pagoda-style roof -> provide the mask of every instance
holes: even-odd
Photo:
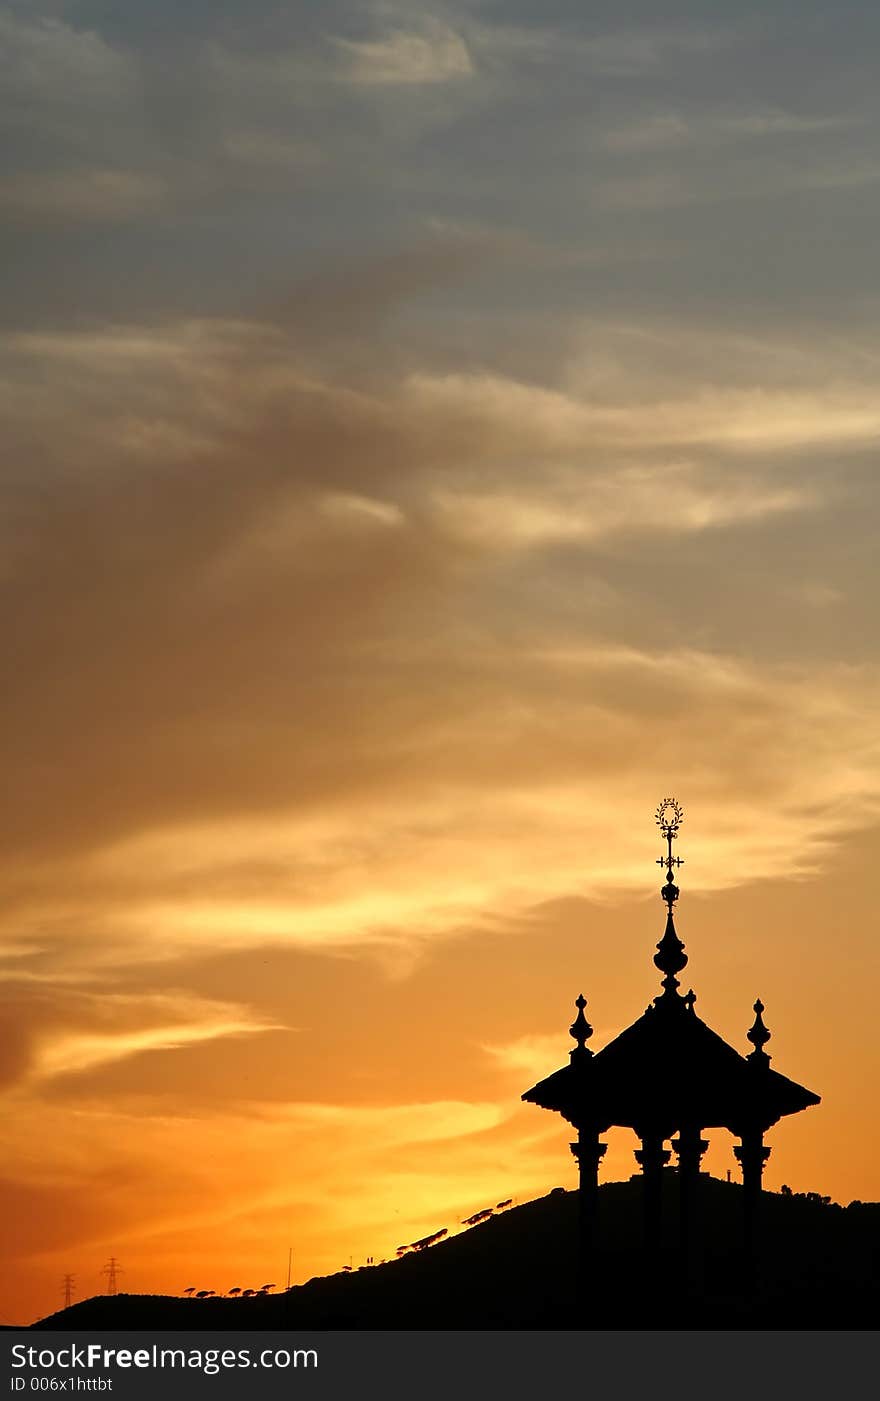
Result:
[[[662,992],[639,1018],[594,1055],[584,1044],[593,1033],[584,1017],[585,999],[578,997],[578,1016],[570,1032],[577,1042],[569,1063],[524,1093],[523,1100],[560,1113],[569,1123],[601,1132],[614,1125],[667,1138],[683,1127],[725,1127],[735,1134],[766,1129],[785,1116],[819,1103],[819,1096],[772,1069],[764,1047],[770,1035],[762,1020],[763,1004],[755,1002],[755,1022],[747,1035],[754,1048],[748,1056],[741,1054],[695,1014],[693,991],[681,997],[676,975],[689,961],[675,930],[673,907],[679,893],[672,879],[673,866],[682,863],[672,856],[672,844],[682,814],[674,804],[673,822],[663,821],[672,799],[658,809],[658,819],[668,843],[667,881],[661,893],[668,906],[666,928],[653,961],[665,974]]]
[[[819,1096],[770,1068],[766,1061],[754,1061],[739,1053],[693,1012],[693,1003],[673,994],[674,1001],[664,996],[594,1056],[579,1057],[575,1049],[571,1062],[523,1094],[523,1100],[557,1112],[574,1125],[591,1125],[600,1133],[612,1126],[631,1127],[639,1133],[656,1129],[665,1139],[687,1122],[702,1128],[723,1127],[738,1135],[747,1127],[768,1128],[782,1117],[819,1103]]]

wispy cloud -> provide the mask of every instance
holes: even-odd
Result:
[[[346,59],[346,72],[354,82],[373,85],[401,85],[442,83],[471,77],[474,72],[473,63],[466,44],[460,35],[439,20],[425,18],[419,30],[392,29],[378,39],[357,41],[339,38],[334,41]]]
[[[59,113],[92,109],[125,100],[136,80],[136,67],[120,49],[115,47],[95,29],[77,28],[56,17],[17,14],[9,6],[0,10],[0,48],[4,91],[8,98],[28,104],[28,116],[44,122]]]
[[[752,111],[726,112],[702,111],[694,115],[674,111],[658,112],[632,122],[611,127],[600,134],[598,144],[608,151],[619,155],[664,152],[687,147],[716,146],[735,141],[809,136],[849,129],[858,121],[845,115],[815,115],[794,113],[779,109],[766,108]]]
[[[566,1045],[563,1035],[558,1031],[551,1033],[530,1033],[500,1045],[485,1045],[482,1049],[496,1067],[506,1074],[515,1075],[523,1084],[527,1080],[533,1082],[551,1073],[567,1062],[567,1054],[571,1047]]]
[[[21,175],[0,180],[0,208],[11,221],[30,223],[34,218],[65,221],[110,223],[135,219],[158,210],[165,200],[167,189],[163,180],[156,176],[135,171],[95,169],[73,172],[62,172],[45,175]]]
[[[571,453],[588,444],[626,448],[682,448],[708,445],[744,453],[783,451],[818,444],[871,443],[880,430],[880,412],[865,390],[850,387],[803,392],[789,390],[701,388],[680,398],[621,403],[605,402],[489,375],[450,375],[442,376],[414,375],[408,383],[409,394],[425,414],[456,414],[462,420],[485,424],[501,441],[518,436],[524,447]]]
[[[842,383],[824,380],[822,359],[765,346],[757,358],[778,376],[758,387],[741,382],[756,354],[748,343],[635,326],[594,334],[592,370],[578,349],[555,387],[493,373],[333,371],[320,355],[305,356],[277,324],[185,322],[80,333],[33,333],[8,337],[3,368],[15,437],[32,445],[64,431],[51,504],[16,479],[19,518],[7,564],[29,620],[18,644],[22,698],[7,785],[20,795],[14,830],[42,848],[43,880],[30,868],[9,879],[10,935],[74,923],[90,930],[89,959],[170,961],[185,951],[289,946],[323,951],[421,949],[496,911],[508,916],[586,887],[602,899],[642,884],[628,831],[651,773],[660,774],[651,725],[659,707],[696,715],[675,755],[679,772],[715,811],[704,776],[728,796],[713,822],[743,850],[747,878],[798,877],[811,869],[825,842],[874,817],[878,789],[873,665],[751,660],[715,637],[702,645],[612,636],[626,603],[593,563],[599,612],[572,617],[557,600],[583,596],[585,554],[728,536],[820,518],[842,483],[822,468],[822,453],[860,452],[880,431],[865,355],[847,352]],[[584,871],[587,814],[613,772],[620,817],[600,868]],[[90,789],[88,820],[51,831],[37,781],[52,753],[53,811]],[[671,364],[723,364],[731,383],[693,382],[673,398]],[[732,872],[706,846],[700,879],[705,888],[727,888]],[[808,601],[800,571],[783,597]],[[57,679],[46,695],[46,658],[58,654]],[[95,548],[107,588],[94,596]],[[91,670],[66,665],[69,650],[89,658]],[[752,780],[760,798],[729,800]],[[420,623],[422,607],[436,609],[428,637]],[[65,615],[65,651],[50,641]],[[38,755],[26,744],[40,715]],[[560,584],[546,593],[548,560]],[[124,738],[136,722],[138,751]],[[117,784],[94,782],[106,768]]]
[[[877,185],[880,180],[880,165],[870,156],[850,153],[817,156],[810,153],[782,168],[745,165],[736,170],[689,171],[674,167],[632,174],[613,174],[599,180],[594,189],[599,207],[621,210],[657,209],[718,204],[726,207],[736,202],[777,201],[805,191],[859,190]]]
[[[227,1020],[207,1020],[191,1025],[154,1026],[138,1030],[111,1032],[100,1034],[70,1033],[51,1040],[41,1046],[33,1072],[34,1079],[42,1079],[84,1071],[146,1052],[175,1050],[196,1043],[216,1040],[223,1037],[248,1035],[267,1028],[247,1019],[231,1017]]]
[[[7,1010],[8,1021],[26,1030],[27,1049],[6,1087],[20,1092],[22,1085],[32,1089],[61,1077],[79,1075],[151,1052],[171,1051],[228,1038],[238,1038],[280,1029],[251,1009],[178,991],[130,993],[109,984],[95,988],[95,969],[82,966],[77,977],[69,977],[58,967],[48,974],[29,974],[27,969],[14,972],[10,984],[16,1000]]]
[[[576,472],[564,477],[538,495],[500,490],[480,496],[466,492],[435,494],[432,503],[445,530],[491,549],[544,547],[556,543],[598,542],[617,536],[630,536],[652,531],[673,536],[761,520],[777,514],[817,507],[819,498],[814,488],[782,487],[746,477],[706,481],[696,469],[681,465],[668,468],[628,468],[610,475],[578,483]],[[666,510],[670,498],[676,502],[674,513]]]
[[[655,76],[729,48],[737,42],[736,32],[730,29],[668,24],[651,24],[619,27],[607,22],[599,30],[593,25],[583,27],[576,24],[559,28],[537,22],[531,25],[499,24],[482,24],[470,18],[468,33],[479,52],[487,61],[525,71],[538,65],[550,65],[613,81]]]

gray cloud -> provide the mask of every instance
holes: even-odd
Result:
[[[879,430],[869,377],[871,342],[853,342],[823,354],[786,341],[756,348],[747,338],[660,325],[593,326],[554,389],[501,375],[369,362],[370,335],[392,308],[460,266],[458,243],[351,270],[341,288],[330,278],[273,324],[185,322],[9,336],[3,363],[15,440],[8,470],[10,611],[5,648],[16,657],[17,687],[3,699],[10,745],[5,842],[21,856],[5,877],[9,934],[19,939],[64,933],[100,964],[148,947],[160,962],[202,943],[292,943],[316,949],[423,947],[491,908],[513,911],[564,893],[579,877],[581,839],[575,817],[587,795],[614,778],[625,814],[631,773],[655,768],[652,716],[659,710],[695,714],[674,753],[693,786],[711,762],[716,790],[754,789],[737,816],[738,840],[749,842],[754,802],[777,814],[750,848],[750,874],[799,873],[828,837],[874,819],[877,784],[872,761],[874,665],[802,650],[791,617],[814,618],[816,589],[845,594],[840,568],[828,555],[822,578],[805,577],[797,555],[830,512],[860,513],[871,496],[860,458]],[[509,853],[523,841],[547,848],[540,880],[510,882]],[[308,326],[332,327],[335,307],[363,303],[364,344],[350,328],[302,340]],[[775,654],[752,658],[741,619],[752,608],[766,619]],[[740,566],[764,561],[772,539],[778,604]],[[622,856],[592,878],[610,889],[629,885]],[[437,871],[457,866],[461,887],[443,892]],[[728,556],[737,587],[713,583]],[[850,460],[849,485],[822,459]],[[806,749],[813,755],[806,782],[794,761]],[[685,626],[663,631],[670,606]],[[236,831],[233,861],[222,830]],[[39,453],[39,478],[23,469]]]

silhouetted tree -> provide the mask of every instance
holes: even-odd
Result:
[[[410,1248],[415,1251],[422,1251],[437,1242],[448,1234],[447,1227],[439,1231],[412,1243]]]
[[[491,1217],[493,1213],[494,1208],[490,1208],[482,1210],[463,1220],[462,1224],[470,1226],[479,1224]]]

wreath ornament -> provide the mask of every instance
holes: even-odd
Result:
[[[683,808],[673,797],[667,797],[661,802],[656,811],[655,819],[665,839],[669,840],[677,837],[679,828],[684,817]]]

